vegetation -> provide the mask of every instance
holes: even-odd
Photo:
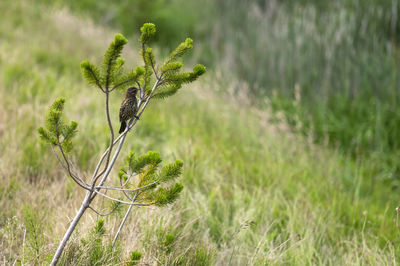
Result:
[[[256,2],[246,2],[245,8],[238,8],[234,3],[220,22],[204,16],[196,27],[196,34],[209,32],[197,48],[205,61],[213,57],[215,73],[188,90],[182,90],[170,100],[150,104],[133,135],[128,135],[121,158],[126,158],[132,150],[144,155],[149,150],[158,150],[168,162],[183,157],[185,164],[180,180],[185,188],[180,198],[167,211],[159,208],[133,209],[112,253],[109,248],[126,209],[120,207],[102,223],[95,213],[89,213],[83,217],[61,260],[67,264],[92,264],[141,263],[194,265],[225,264],[230,261],[233,265],[263,265],[267,264],[396,265],[400,259],[398,219],[394,210],[400,201],[395,170],[398,160],[396,121],[398,89],[397,40],[386,25],[391,19],[385,5],[396,1],[354,1],[327,7],[317,5],[315,1],[303,1],[293,6],[290,1],[277,1],[275,6],[266,7]],[[0,8],[7,11],[0,23],[0,49],[0,255],[6,263],[48,263],[65,231],[65,221],[74,216],[84,195],[80,189],[66,178],[47,146],[39,142],[35,131],[49,105],[62,94],[66,97],[65,109],[72,120],[79,121],[79,130],[73,155],[80,169],[90,169],[96,166],[99,151],[108,147],[109,137],[102,119],[104,101],[82,82],[78,64],[84,57],[92,61],[103,51],[116,30],[88,22],[57,5],[52,9],[23,0],[0,2]],[[139,62],[138,47],[127,46],[124,53],[127,60]],[[110,107],[113,121],[118,121],[119,100],[111,100]],[[257,93],[270,95],[268,106],[252,104],[260,98]],[[213,23],[215,32],[199,29],[207,22]],[[243,30],[230,20],[236,17],[246,26]],[[113,209],[113,205],[99,201],[98,208]],[[369,15],[376,6],[381,6],[382,13]],[[240,32],[246,32],[250,47],[246,45]],[[209,16],[221,17],[214,6]],[[354,87],[354,98],[344,97]],[[241,17],[231,10],[249,12]],[[93,221],[99,225],[96,236]],[[252,24],[246,24],[249,19],[257,20]],[[155,54],[156,60],[163,54]]]

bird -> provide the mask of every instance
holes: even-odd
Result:
[[[134,117],[138,118],[139,117],[135,116],[138,110],[138,106],[137,102],[136,95],[138,88],[134,87],[129,87],[126,93],[125,98],[122,102],[120,109],[119,115],[119,119],[121,123],[121,126],[119,131],[120,135],[125,129],[127,125],[127,121]]]

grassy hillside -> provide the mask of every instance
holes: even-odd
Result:
[[[338,150],[323,146],[316,146],[310,138],[294,135],[283,121],[271,125],[271,111],[259,110],[251,106],[245,93],[234,97],[228,92],[238,85],[210,73],[196,85],[183,89],[177,96],[164,101],[153,102],[129,138],[124,153],[157,150],[168,162],[178,157],[186,163],[181,180],[185,187],[182,197],[172,206],[163,209],[139,208],[134,210],[120,238],[119,248],[113,254],[107,248],[123,212],[105,219],[105,235],[98,236],[92,231],[98,217],[93,213],[86,213],[63,258],[64,264],[122,264],[132,250],[144,253],[141,262],[151,264],[214,265],[317,264],[346,265],[372,264],[377,265],[395,265],[400,258],[398,220],[394,210],[400,199],[384,182],[376,182],[376,173],[371,170],[371,161],[354,160]],[[7,10],[0,22],[0,210],[0,257],[4,263],[43,264],[49,261],[71,218],[75,213],[84,194],[77,186],[73,185],[59,168],[50,148],[40,142],[36,130],[43,121],[48,106],[57,97],[66,96],[66,111],[69,117],[79,122],[79,141],[74,156],[85,174],[94,168],[101,151],[108,144],[102,97],[96,90],[87,86],[80,77],[79,63],[86,58],[98,63],[115,30],[98,27],[91,22],[78,19],[66,11],[52,10],[28,1],[0,1],[0,10]],[[138,48],[133,37],[125,55],[131,65],[136,65]],[[123,94],[112,97],[113,121],[117,121],[118,109]],[[110,203],[99,201],[97,207],[109,208]]]

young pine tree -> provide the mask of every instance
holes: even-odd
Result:
[[[183,163],[180,159],[172,163],[162,165],[161,155],[156,152],[150,152],[138,156],[131,152],[125,161],[125,165],[118,174],[119,186],[112,186],[109,177],[122,148],[127,135],[136,124],[145,110],[150,100],[167,98],[176,93],[184,84],[193,82],[206,71],[204,65],[196,65],[190,73],[182,71],[183,64],[178,61],[184,54],[193,48],[193,41],[189,38],[179,45],[162,64],[157,65],[152,49],[147,46],[149,41],[156,32],[155,24],[145,23],[141,29],[141,35],[139,40],[141,47],[140,54],[144,64],[130,71],[124,71],[124,60],[121,56],[122,49],[128,43],[124,36],[117,34],[106,51],[101,65],[97,66],[87,61],[81,63],[82,75],[88,83],[104,94],[105,98],[106,121],[109,132],[109,146],[104,152],[90,178],[81,176],[84,171],[77,170],[69,155],[73,149],[73,145],[80,145],[72,142],[77,132],[78,124],[73,121],[68,123],[63,114],[65,99],[60,97],[51,105],[47,115],[45,127],[40,127],[38,131],[42,139],[50,144],[61,165],[76,184],[86,191],[82,204],[60,243],[50,265],[56,265],[62,253],[65,246],[83,214],[89,209],[102,216],[110,215],[112,211],[103,215],[93,207],[93,200],[98,196],[115,202],[115,209],[123,203],[129,207],[114,238],[114,244],[133,206],[164,206],[174,202],[184,187],[175,181],[182,171]],[[126,90],[126,95],[121,105],[119,121],[112,121],[109,108],[110,99],[112,94],[116,90]],[[115,123],[121,124],[118,137],[114,129]]]

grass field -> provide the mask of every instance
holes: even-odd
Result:
[[[248,92],[232,93],[241,81],[223,77],[218,69],[212,69],[198,83],[182,89],[176,96],[163,101],[154,101],[125,143],[124,156],[130,151],[141,153],[151,150],[159,151],[167,162],[178,158],[184,161],[184,172],[180,180],[185,187],[182,195],[174,205],[160,209],[155,207],[134,209],[122,234],[117,249],[111,252],[109,244],[122,216],[123,211],[105,219],[105,234],[100,234],[93,229],[99,218],[93,213],[86,213],[65,252],[61,262],[67,265],[123,265],[133,250],[143,253],[140,263],[154,265],[273,265],[278,264],[301,265],[397,265],[400,258],[398,218],[394,210],[400,202],[400,195],[381,179],[382,173],[376,171],[380,158],[359,158],[331,145],[315,144],[312,137],[294,133],[285,119],[268,109],[260,109],[252,106]],[[117,30],[97,25],[64,9],[46,7],[30,1],[2,0],[0,10],[6,10],[0,22],[0,261],[5,264],[48,264],[58,244],[85,194],[72,183],[60,168],[49,147],[39,140],[37,129],[43,123],[46,109],[59,96],[66,97],[66,114],[79,123],[79,133],[74,156],[84,175],[90,173],[107,144],[107,130],[101,94],[86,85],[80,76],[79,62],[88,59],[97,63]],[[135,66],[138,62],[137,36],[129,38],[129,46],[124,53],[129,65]],[[122,97],[122,93],[112,97],[113,122],[118,120],[118,110]],[[111,203],[98,200],[96,207],[108,209]]]

